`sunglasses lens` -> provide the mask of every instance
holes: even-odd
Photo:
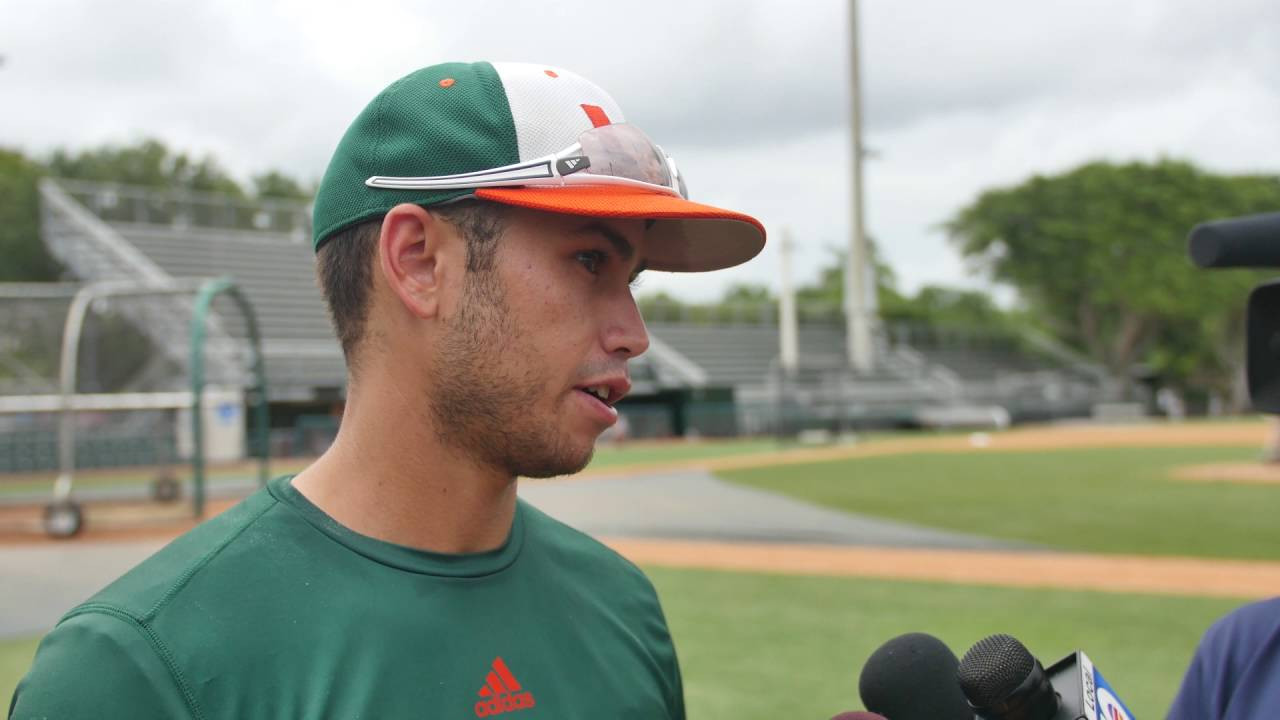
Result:
[[[589,167],[582,170],[583,174],[603,175],[628,179],[677,190],[667,158],[655,144],[638,128],[625,124],[615,124],[594,128],[582,134],[578,139],[583,153],[590,161]]]

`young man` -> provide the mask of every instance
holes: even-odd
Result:
[[[299,476],[274,480],[267,489],[182,537],[66,616],[45,640],[13,700],[12,717],[377,718],[683,718],[684,709],[678,664],[657,598],[643,573],[611,551],[516,499],[516,479],[573,473],[587,465],[597,436],[617,420],[613,405],[628,392],[627,363],[649,344],[629,284],[641,270],[706,271],[744,262],[763,247],[764,229],[751,217],[689,202],[675,163],[633,126],[604,91],[569,71],[536,65],[474,63],[431,66],[401,79],[379,94],[353,123],[332,158],[314,205],[319,275],[349,367],[348,403],[333,447]]]

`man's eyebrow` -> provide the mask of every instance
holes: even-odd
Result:
[[[608,240],[620,257],[625,261],[630,261],[635,255],[634,247],[622,234],[601,222],[593,221],[581,227],[577,232],[581,234],[587,234],[596,233]]]

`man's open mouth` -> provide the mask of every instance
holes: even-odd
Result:
[[[612,407],[630,391],[630,384],[626,376],[611,378],[578,386],[575,389],[588,395],[608,407]]]

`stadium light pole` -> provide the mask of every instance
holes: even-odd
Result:
[[[868,282],[869,254],[865,235],[862,125],[857,0],[850,0],[849,8],[851,92],[852,210],[850,243],[845,272],[845,288],[846,340],[849,366],[858,372],[867,373],[874,369],[874,358],[872,332],[875,310],[875,299]]]
[[[779,306],[780,352],[781,367],[787,380],[795,377],[798,367],[798,327],[795,292],[791,274],[791,256],[794,249],[794,243],[789,228],[783,228],[780,249],[780,275],[781,289]]]

